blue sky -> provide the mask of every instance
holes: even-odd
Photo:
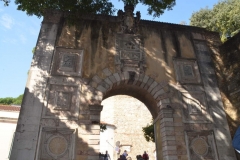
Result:
[[[35,47],[41,25],[42,18],[38,18],[35,16],[27,16],[25,12],[19,11],[16,10],[16,5],[14,4],[14,0],[12,0],[10,6],[4,7],[3,3],[4,2],[0,1],[0,98],[9,97],[16,97],[24,93],[24,90],[27,78],[27,73],[30,67],[32,56],[33,56],[32,51],[33,47]],[[137,5],[135,11],[141,11],[141,19],[151,20],[178,24],[182,21],[189,23],[189,19],[192,13],[206,7],[211,8],[219,1],[217,0],[176,0],[176,6],[174,6],[172,10],[166,11],[163,15],[158,18],[153,19],[153,17],[147,15],[147,8],[141,5]],[[123,9],[123,3],[117,0],[113,0],[114,5],[116,9]]]

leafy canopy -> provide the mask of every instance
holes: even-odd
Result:
[[[227,37],[230,37],[235,35],[240,29],[240,1],[238,0],[222,0],[217,3],[212,9],[206,8],[205,8],[193,13],[190,19],[190,25],[195,26],[206,28],[207,30],[219,32],[221,37],[221,39],[223,42],[227,40]]]
[[[146,126],[142,128],[142,130],[144,134],[144,136],[147,142],[151,141],[154,142],[155,142],[154,127],[153,122],[152,120],[151,124]]]
[[[112,15],[116,10],[113,4],[108,0],[15,0],[15,2],[18,7],[17,9],[23,11],[27,11],[25,12],[29,15],[35,15],[39,17],[43,16],[45,10],[48,9],[57,9],[66,12],[76,13],[81,14],[90,13],[103,14]],[[153,15],[154,17],[158,17],[162,14],[163,14],[165,9],[171,10],[172,8],[175,4],[175,0],[120,0],[125,4],[133,4],[135,7],[138,3],[142,3],[144,5],[148,6],[148,13],[149,15]],[[1,1],[3,1],[5,6],[9,6],[10,0],[0,0]]]
[[[0,104],[9,105],[13,104],[17,105],[21,105],[23,97],[23,93],[22,95],[20,95],[16,98],[8,97],[4,98],[0,98]]]

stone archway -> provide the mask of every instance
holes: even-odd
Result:
[[[155,118],[159,115],[158,114],[159,108],[161,105],[170,103],[169,97],[173,93],[167,92],[163,89],[168,87],[168,83],[167,82],[163,82],[159,83],[157,82],[152,78],[144,74],[138,74],[133,72],[113,73],[107,68],[102,71],[105,75],[105,79],[101,79],[98,75],[93,76],[93,77],[89,83],[95,90],[99,91],[102,95],[102,99],[104,99],[110,96],[120,94],[124,94],[129,95],[138,99],[144,103],[149,109],[154,119]]]
[[[158,83],[152,78],[144,74],[137,74],[133,72],[113,73],[107,68],[102,71],[106,78],[102,79],[98,75],[93,76],[93,77],[89,83],[95,90],[99,91],[102,95],[102,100],[111,96],[120,94],[124,95],[128,95],[133,97],[139,100],[144,103],[151,113],[154,120],[156,141],[157,155],[159,160],[165,157],[168,157],[168,155],[163,156],[163,148],[166,148],[167,145],[163,142],[162,138],[172,137],[170,133],[168,136],[168,130],[174,132],[173,121],[173,110],[171,107],[172,105],[169,98],[174,94],[169,90],[168,82],[164,82]],[[171,143],[175,143],[175,140],[171,140]],[[169,129],[165,129],[166,126]],[[164,150],[167,151],[167,149]]]

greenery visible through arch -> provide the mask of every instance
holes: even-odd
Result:
[[[144,134],[144,136],[146,140],[146,141],[150,142],[149,141],[155,142],[154,127],[153,122],[153,120],[149,126],[149,124],[146,126],[142,128],[142,130]]]

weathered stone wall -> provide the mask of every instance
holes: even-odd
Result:
[[[226,97],[229,101],[226,104],[226,111],[229,115],[228,119],[232,128],[231,127],[232,136],[235,131],[236,127],[240,125],[239,120],[240,116],[239,112],[240,104],[240,98],[239,100],[240,94],[240,71],[239,73],[240,65],[240,33],[237,34],[237,35],[227,41],[222,45],[221,44],[220,50],[223,70],[222,69],[222,73],[224,76],[224,80],[221,84],[221,88]]]
[[[131,146],[130,152],[128,152],[129,157],[130,157],[134,160],[136,159],[136,155],[142,155],[145,150],[149,155],[150,160],[155,160],[154,154],[155,146],[154,142],[147,142],[143,135],[142,127],[146,127],[148,123],[150,125],[152,120],[152,116],[147,108],[143,103],[136,99],[128,96],[119,95],[117,96],[109,97],[102,102],[103,108],[101,115],[101,121],[106,123],[115,125],[116,129],[114,131],[114,148],[117,141],[119,141],[122,146],[120,149],[121,150],[120,154],[122,154],[124,150],[124,146]],[[120,156],[119,156],[114,158],[116,159]]]
[[[218,54],[220,42],[218,33],[210,32],[200,28],[141,20],[139,16],[134,18],[130,8],[130,13],[123,16],[124,12],[119,12],[119,16],[88,15],[77,20],[75,26],[70,26],[66,23],[66,19],[61,12],[52,11],[45,15],[37,44],[22,105],[12,151],[11,160],[28,160],[39,159],[44,160],[51,159],[68,160],[72,159],[83,160],[94,160],[98,159],[100,132],[99,127],[101,107],[101,103],[104,99],[116,95],[129,95],[141,101],[147,108],[154,119],[156,131],[158,159],[170,159],[174,160],[181,159],[204,159],[235,160],[234,150],[231,146],[231,138],[212,61],[211,54]],[[127,143],[122,139],[127,137],[117,137],[121,143]],[[126,114],[126,119],[130,122],[131,118]],[[135,114],[136,109],[128,112]],[[108,120],[117,123],[114,118]],[[129,122],[133,128],[138,128]],[[135,143],[133,138],[130,143]]]
[[[233,137],[235,132],[237,128],[240,124],[239,120],[240,118],[240,102],[239,104],[240,100],[239,98],[240,94],[240,76],[239,72],[240,66],[240,33],[238,33],[238,34],[228,40],[223,44],[220,47],[220,52],[215,52],[217,53],[213,54],[215,67],[217,72],[218,82],[223,100],[228,122],[229,124],[231,135]],[[240,160],[240,156],[237,152],[237,156]]]

